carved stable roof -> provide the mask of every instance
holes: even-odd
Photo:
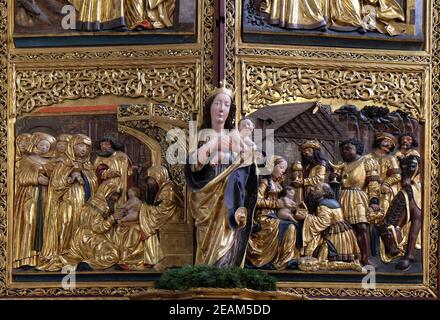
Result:
[[[309,139],[313,138],[331,140],[336,140],[340,139],[344,136],[345,131],[335,118],[333,118],[329,112],[330,106],[321,106],[316,109],[318,103],[314,102],[307,102],[305,103],[292,103],[280,105],[268,106],[260,109],[249,115],[256,122],[256,126],[275,130],[275,138],[283,138]]]

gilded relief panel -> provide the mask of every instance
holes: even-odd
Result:
[[[436,169],[438,144],[433,140],[438,133],[435,104],[431,105],[431,63],[429,34],[429,18],[419,20],[419,34],[423,39],[419,48],[391,48],[357,43],[356,39],[366,41],[376,37],[384,37],[381,41],[399,41],[399,37],[416,37],[417,27],[406,27],[403,33],[393,35],[379,30],[356,30],[357,35],[335,29],[324,15],[324,25],[313,28],[283,22],[280,13],[276,24],[271,11],[283,5],[286,1],[262,1],[261,3],[226,1],[227,9],[239,13],[228,15],[226,21],[227,35],[227,47],[236,47],[235,52],[226,50],[226,79],[238,89],[237,101],[241,116],[252,119],[257,129],[270,132],[275,155],[284,160],[277,160],[272,164],[286,168],[279,189],[291,192],[296,204],[304,202],[310,215],[310,207],[304,199],[313,191],[311,184],[323,181],[329,184],[342,208],[344,220],[351,224],[357,238],[360,252],[368,252],[371,258],[364,261],[364,266],[372,265],[379,274],[376,289],[367,290],[360,285],[361,280],[355,276],[357,268],[344,259],[330,257],[329,251],[323,253],[322,242],[317,247],[312,244],[318,231],[310,239],[304,232],[311,232],[313,223],[309,221],[304,228],[304,217],[298,216],[289,217],[278,211],[277,216],[293,221],[292,235],[301,230],[303,243],[296,247],[298,257],[314,257],[283,265],[277,258],[286,248],[283,242],[279,242],[278,255],[272,260],[255,253],[269,246],[258,234],[270,231],[267,216],[270,210],[256,205],[257,227],[251,236],[252,246],[246,267],[265,269],[281,278],[281,285],[286,291],[314,296],[328,295],[349,297],[354,296],[419,297],[437,296],[438,210],[432,203],[438,203],[438,178]],[[398,192],[388,198],[383,183],[392,176],[392,170],[379,179],[379,213],[372,213],[374,205],[367,207],[368,239],[362,244],[362,231],[356,226],[361,220],[351,220],[346,200],[350,187],[343,182],[352,174],[346,170],[350,163],[344,150],[347,144],[356,145],[360,159],[375,159],[381,168],[384,164],[383,159],[378,156],[381,143],[388,140],[391,148],[385,153],[396,159],[396,166],[402,179],[407,168],[405,164],[401,168],[400,151],[406,135],[412,135],[414,155],[418,154],[421,182],[420,222],[421,234],[417,239],[427,244],[413,245],[419,256],[409,268],[404,256],[391,258],[385,234],[392,229],[390,219],[398,198]],[[318,8],[326,1],[297,2],[299,7]],[[331,241],[335,252],[347,250],[338,245],[335,239]],[[328,44],[326,38],[349,37],[343,44],[334,38]],[[313,32],[321,39],[316,43],[308,42]],[[429,4],[422,4],[427,6],[418,13],[430,15]],[[332,235],[321,234],[325,247]],[[352,45],[357,48],[349,50],[337,47]],[[278,228],[287,237],[290,233],[283,227]],[[307,254],[307,242],[315,249]],[[343,286],[337,285],[341,280],[350,283]],[[414,4],[400,3],[403,9]],[[294,36],[301,37],[301,43],[295,42]],[[363,11],[367,2],[359,2]],[[267,181],[275,181],[277,177],[271,176]],[[327,257],[327,261],[321,261],[322,254]],[[320,216],[320,208],[313,214]],[[280,218],[279,226],[286,223]],[[379,168],[379,178],[384,170]],[[395,244],[402,243],[395,237]],[[271,197],[266,193],[262,198]],[[295,211],[301,212],[303,206]],[[394,223],[398,220],[395,214]]]
[[[0,218],[0,296],[46,296],[69,295],[96,296],[128,296],[146,291],[166,268],[191,264],[234,265],[265,271],[277,277],[280,290],[307,296],[427,298],[438,297],[438,257],[439,127],[437,57],[431,54],[431,21],[430,1],[397,0],[389,1],[225,1],[226,13],[225,83],[213,90],[213,1],[163,1],[159,6],[142,9],[147,15],[134,19],[144,0],[112,8],[112,16],[90,7],[91,1],[23,1],[0,2],[1,67],[0,78],[1,127]],[[230,129],[228,151],[221,144],[213,147],[210,138],[188,145],[194,126],[198,129]],[[68,32],[58,26],[65,16],[59,14],[66,4],[75,8],[74,30]],[[60,284],[73,265],[77,287],[65,289]],[[363,286],[363,278],[374,273],[376,287]],[[280,9],[297,5],[302,15],[297,17]],[[351,17],[336,10],[341,4],[355,9]],[[86,34],[91,39],[85,48],[75,42]],[[205,157],[210,163],[189,162],[193,155]],[[439,32],[434,26],[432,33],[434,54]],[[130,44],[129,48],[97,46]],[[92,8],[93,19],[82,14]],[[53,48],[34,49],[35,43]],[[6,10],[11,14],[7,31]]]

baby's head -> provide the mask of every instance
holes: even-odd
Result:
[[[239,121],[238,126],[238,131],[244,136],[251,136],[253,131],[255,128],[255,126],[253,122],[250,118],[243,118]]]
[[[287,185],[289,186],[285,186],[283,190],[281,191],[280,196],[282,197],[286,197],[292,200],[295,200],[295,191],[294,187]]]
[[[130,199],[135,197],[139,198],[140,196],[140,189],[136,187],[131,187],[130,189],[129,187],[127,194]]]

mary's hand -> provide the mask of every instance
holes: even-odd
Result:
[[[71,175],[72,184],[75,180],[78,181],[80,183],[82,183],[82,178],[80,173],[78,172],[73,172]]]
[[[247,214],[247,210],[245,207],[241,207],[237,209],[235,213],[235,219],[239,229],[243,228],[246,224]]]

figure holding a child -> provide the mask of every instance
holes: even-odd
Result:
[[[283,190],[282,184],[287,167],[287,162],[282,156],[274,156],[272,160],[273,169],[271,175],[260,180],[258,192],[257,208],[254,220],[255,224],[250,239],[246,258],[252,267],[281,270],[287,268],[290,262],[299,257],[299,252],[295,245],[297,233],[296,222],[293,216],[297,205],[294,201],[294,189],[290,187],[285,196],[281,199],[280,194]]]
[[[128,200],[119,211],[122,217],[114,228],[112,237],[115,244],[119,251],[120,256],[117,269],[126,270],[141,270],[154,267],[159,270],[161,268],[160,263],[164,257],[159,241],[159,230],[175,215],[180,216],[184,206],[183,195],[174,182],[170,180],[168,172],[166,168],[162,166],[153,166],[148,169],[147,186],[147,198],[154,199],[151,203],[144,203],[139,198],[139,189],[131,187],[128,191]]]
[[[243,266],[248,241],[252,226],[253,215],[256,202],[257,183],[256,166],[252,161],[246,163],[244,155],[252,152],[252,147],[243,147],[249,145],[249,140],[244,138],[249,136],[253,129],[252,124],[243,121],[243,126],[249,132],[236,132],[233,122],[235,115],[234,93],[223,84],[220,88],[216,88],[211,92],[205,105],[201,128],[207,137],[191,150],[185,170],[185,175],[189,191],[188,205],[189,211],[195,220],[197,244],[196,264],[206,264],[225,267],[230,266]]]

